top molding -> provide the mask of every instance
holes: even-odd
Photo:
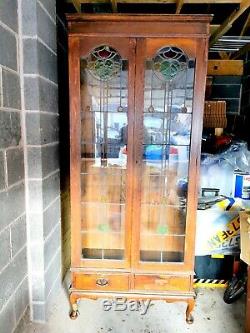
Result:
[[[189,36],[198,37],[209,37],[209,24],[212,19],[212,15],[187,15],[177,14],[173,15],[165,14],[161,15],[149,14],[144,15],[140,14],[71,14],[67,14],[67,16],[69,35],[88,36],[97,36],[138,37],[172,37],[176,36],[183,37]]]

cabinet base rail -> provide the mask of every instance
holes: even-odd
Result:
[[[93,299],[91,300],[104,299],[125,298],[139,301],[148,299],[153,300],[161,300],[165,301],[169,303],[180,302],[187,302],[186,316],[186,320],[187,324],[191,324],[194,322],[193,313],[192,315],[195,305],[195,299],[196,297],[194,293],[192,293],[185,295],[171,295],[153,294],[131,293],[110,293],[98,292],[100,293],[92,292],[88,292],[71,289],[69,298],[71,306],[70,315],[69,313],[71,319],[74,320],[79,316],[78,304],[81,299]]]

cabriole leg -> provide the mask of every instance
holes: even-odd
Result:
[[[70,317],[73,321],[74,320],[78,317],[79,314],[77,300],[77,296],[73,293],[71,293],[70,296],[70,302],[71,306]]]
[[[195,300],[193,299],[192,299],[188,300],[188,301],[186,313],[186,321],[188,324],[192,324],[194,321],[194,319],[192,313],[194,309],[195,304]]]

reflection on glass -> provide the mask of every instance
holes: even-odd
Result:
[[[89,203],[82,203],[82,240],[84,245],[83,252],[83,258],[100,259],[123,259],[123,253],[125,214],[125,205],[115,204],[89,202]]]
[[[154,58],[146,61],[145,66],[144,116],[144,140],[143,149],[141,219],[140,252],[140,261],[163,262],[182,262],[184,257],[186,219],[186,204],[188,184],[189,150],[191,130],[194,75],[195,61],[189,59],[183,51],[175,47],[163,47]]]
[[[122,58],[116,50],[106,45],[102,45],[93,50],[86,58],[81,58],[80,64],[81,90],[81,194],[82,208],[81,212],[82,226],[82,258],[103,260],[107,259],[120,260],[124,259],[124,251],[125,239],[124,235],[125,217],[127,149],[127,127],[128,123],[127,114],[128,92],[127,86],[128,62]]]

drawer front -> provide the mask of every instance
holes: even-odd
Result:
[[[190,289],[190,283],[191,281],[190,276],[184,276],[162,275],[135,275],[134,280],[134,288],[138,290],[159,291],[189,291]]]
[[[77,289],[83,290],[87,290],[118,291],[124,291],[129,289],[129,275],[127,274],[122,274],[124,275],[118,274],[98,274],[78,273],[80,274],[75,273],[73,279],[73,287]]]

